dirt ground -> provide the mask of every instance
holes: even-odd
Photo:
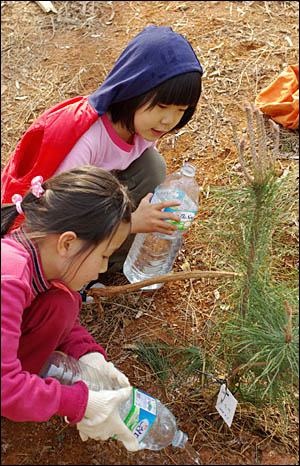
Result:
[[[158,149],[166,158],[169,174],[181,167],[184,161],[192,161],[197,167],[196,178],[201,190],[200,208],[196,221],[201,222],[201,205],[205,204],[211,186],[230,184],[230,175],[240,170],[237,153],[233,143],[231,121],[235,120],[241,133],[246,124],[242,106],[245,99],[253,103],[258,92],[271,83],[286,66],[298,63],[298,33],[299,11],[298,2],[282,1],[96,1],[53,1],[57,12],[44,13],[34,1],[1,1],[2,37],[1,126],[2,166],[29,124],[47,108],[60,101],[79,95],[89,94],[99,87],[128,41],[147,25],[170,26],[189,40],[194,48],[204,69],[203,90],[198,109],[191,122],[175,135],[166,135],[158,142]],[[217,292],[220,282],[216,279],[170,282],[155,292],[136,292],[108,298],[102,301],[103,310],[96,304],[83,306],[81,313],[82,323],[106,350],[110,360],[127,374],[132,384],[161,399],[175,414],[180,429],[188,434],[190,443],[200,456],[202,464],[228,464],[291,465],[298,464],[298,419],[295,413],[284,424],[279,412],[239,404],[232,426],[228,428],[212,405],[187,402],[184,393],[173,394],[168,387],[162,387],[148,367],[141,363],[132,349],[133,342],[151,339],[170,344],[181,342],[203,345],[205,324],[219,307]],[[56,416],[45,423],[16,423],[2,417],[1,430],[2,464],[63,465],[123,465],[195,464],[186,452],[170,447],[158,452],[144,451],[129,453],[115,440],[82,442],[75,427],[66,424],[61,417]],[[191,227],[173,270],[208,270],[214,266],[214,255],[206,251]],[[294,169],[297,163],[296,131],[281,130],[281,155],[276,162],[278,170]],[[126,278],[120,273],[114,275],[106,284],[126,284]]]

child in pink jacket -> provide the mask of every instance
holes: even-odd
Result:
[[[104,440],[115,433],[129,451],[139,450],[137,440],[118,415],[117,405],[129,397],[131,388],[127,377],[106,360],[105,351],[79,323],[78,315],[81,308],[81,298],[78,292],[84,285],[106,271],[109,257],[125,240],[130,230],[132,203],[124,186],[110,173],[96,167],[82,166],[65,172],[48,179],[45,183],[39,175],[32,180],[30,190],[23,197],[16,193],[13,197],[13,203],[2,205],[1,212],[1,415],[15,421],[46,421],[54,415],[65,416],[69,423],[76,424],[82,439],[92,438]],[[88,389],[84,382],[78,381],[72,386],[65,386],[51,377],[43,379],[38,375],[53,350],[59,350],[99,369],[105,376],[112,377],[121,388],[114,391],[107,390],[96,392]],[[18,215],[25,215],[25,221],[19,228],[7,233]]]

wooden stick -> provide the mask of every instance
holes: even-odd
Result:
[[[90,295],[94,297],[105,296],[111,296],[116,294],[120,294],[139,290],[143,287],[158,283],[164,283],[179,280],[191,279],[210,278],[217,278],[224,277],[233,278],[236,276],[240,276],[242,275],[234,272],[218,271],[194,271],[190,272],[178,272],[154,277],[150,279],[144,280],[136,283],[123,285],[119,286],[113,286],[102,288],[98,288],[87,290],[87,295]]]
[[[252,367],[263,366],[267,364],[267,362],[258,362],[254,363],[248,362],[250,363],[242,364],[241,364],[233,370],[232,374],[228,377],[228,382],[232,380],[238,373],[241,369],[243,369],[242,374],[241,372],[240,377],[242,376],[247,369]]]

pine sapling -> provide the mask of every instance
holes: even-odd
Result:
[[[221,335],[220,347],[217,357],[223,356],[231,366],[227,378],[228,385],[233,387],[237,382],[243,395],[262,401],[267,394],[270,400],[280,395],[284,397],[297,381],[299,364],[298,359],[298,332],[295,312],[297,284],[282,280],[274,264],[278,263],[278,258],[273,256],[275,250],[274,239],[290,221],[289,216],[296,204],[293,185],[288,178],[278,177],[275,170],[276,160],[279,154],[279,127],[270,119],[272,147],[267,139],[263,115],[259,109],[247,104],[245,108],[247,123],[247,137],[238,138],[235,124],[233,127],[233,133],[239,156],[242,172],[245,176],[246,186],[216,188],[214,197],[219,203],[214,207],[215,211],[208,223],[212,240],[222,255],[222,263],[231,263],[231,268],[242,275],[243,279],[237,278],[232,285],[236,289],[231,295],[231,308],[226,319],[221,319],[216,327],[216,334]],[[248,139],[249,148],[245,147]],[[222,245],[227,247],[221,251]]]

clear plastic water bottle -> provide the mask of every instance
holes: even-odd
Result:
[[[84,382],[88,387],[90,389],[95,391],[116,389],[120,387],[114,386],[112,381],[103,378],[101,373],[97,369],[82,362],[76,359],[71,356],[59,351],[54,351],[44,365],[39,374],[41,378],[51,377],[59,381],[64,385],[71,385],[80,380]]]
[[[123,270],[125,277],[132,283],[169,273],[177,256],[182,243],[184,233],[188,230],[193,220],[198,209],[199,189],[194,177],[197,168],[191,163],[185,163],[180,171],[174,173],[167,176],[165,181],[156,188],[152,197],[151,203],[158,203],[171,200],[179,200],[181,205],[164,209],[164,211],[180,214],[180,222],[176,222],[172,220],[165,220],[176,224],[178,228],[172,235],[168,235],[159,233],[137,233],[124,263]],[[159,289],[164,283],[157,283],[140,289]]]
[[[177,428],[176,419],[169,409],[157,399],[133,387],[131,395],[126,401],[119,404],[119,414],[127,426],[133,433],[139,442],[139,449],[159,450],[171,445],[182,448],[186,446],[188,436]],[[81,380],[85,382],[88,388],[95,391],[117,389],[110,379],[104,378],[100,371],[70,356],[60,352],[54,351],[42,369],[39,375],[43,378],[50,377],[57,379],[61,384],[68,385],[73,385],[76,381]]]

